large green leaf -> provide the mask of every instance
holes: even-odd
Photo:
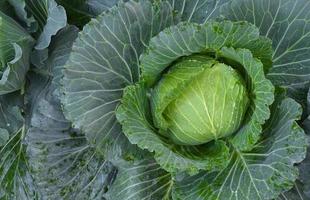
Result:
[[[39,186],[38,188],[43,198],[52,199],[84,199],[88,198],[95,199],[101,199],[115,172],[113,166],[94,151],[87,142],[86,138],[77,131],[71,128],[71,123],[64,118],[59,101],[54,95],[52,90],[41,82],[33,80],[33,84],[39,84],[45,86],[39,94],[32,109],[31,123],[27,135],[27,141],[28,145],[27,152],[30,159],[30,166],[34,174],[34,177]]]
[[[73,42],[77,36],[78,30],[76,27],[67,27],[58,33],[51,43],[47,69],[51,72],[43,75],[34,73],[30,75],[30,86],[27,95],[27,99],[31,103],[29,121],[29,128],[27,134],[27,152],[30,159],[29,164],[34,174],[42,199],[102,199],[115,172],[113,166],[99,155],[95,151],[87,142],[86,137],[77,130],[71,128],[71,123],[64,118],[59,98],[60,94],[59,91],[61,71],[69,56]]]
[[[140,84],[133,86],[129,86],[125,89],[122,103],[117,110],[117,119],[122,124],[124,133],[127,136],[131,143],[136,144],[141,148],[155,153],[154,158],[160,164],[163,169],[172,173],[182,172],[185,171],[190,174],[196,174],[200,169],[213,171],[214,170],[219,170],[225,166],[226,166],[229,156],[228,148],[223,141],[221,141],[199,146],[185,146],[177,145],[158,134],[152,125],[152,121],[150,117],[149,103],[146,95],[147,90],[144,85]]]
[[[165,172],[153,159],[148,158],[135,163],[126,162],[122,162],[118,168],[118,172],[117,177],[115,181],[108,191],[106,197],[109,200],[143,200],[141,199],[150,200],[171,200],[171,192],[174,181],[169,173]]]
[[[1,96],[0,99],[0,123],[1,133],[5,132],[9,135],[9,139],[5,141],[3,145],[0,148],[0,199],[7,200],[18,200],[22,199],[27,200],[32,200],[38,197],[29,166],[29,162],[25,152],[26,147],[24,143],[25,132],[25,126],[23,117],[21,116],[21,112],[18,106],[18,94],[14,93],[9,95]]]
[[[25,79],[26,73],[29,67],[29,55],[34,42],[31,36],[20,26],[11,18],[4,14],[0,10],[0,77],[1,75],[0,84],[0,94],[4,94],[18,90],[23,87]]]
[[[51,41],[51,37],[55,35],[62,28],[66,26],[67,22],[66,13],[64,8],[56,4],[55,0],[20,0],[26,2],[26,9],[29,14],[33,16],[37,23],[37,29],[34,34],[37,38],[37,42],[35,48],[38,50],[42,50],[48,47]]]
[[[209,173],[202,172],[196,176],[188,177],[178,182],[174,192],[175,199],[189,200],[194,199],[233,199],[237,200],[268,199],[272,199],[277,198],[280,193],[293,187],[295,181],[298,176],[298,171],[294,164],[301,162],[305,157],[307,145],[307,138],[303,131],[294,120],[300,119],[301,111],[300,106],[294,100],[287,98],[286,99],[278,98],[272,107],[272,115],[266,126],[264,133],[264,138],[258,143],[252,151],[248,152],[241,152],[232,146],[232,154],[229,165],[223,170],[219,172]]]
[[[65,67],[64,74],[64,95],[63,102],[66,117],[71,120],[76,128],[81,128],[86,135],[89,142],[97,146],[106,154],[112,150],[117,153],[110,158],[115,158],[127,151],[128,142],[115,118],[115,109],[119,102],[122,95],[123,88],[127,85],[133,83],[139,79],[139,72],[138,68],[139,56],[143,51],[148,43],[149,39],[164,28],[174,23],[173,13],[168,3],[162,3],[158,6],[154,6],[148,1],[138,3],[133,1],[126,3],[122,3],[117,7],[112,8],[111,12],[104,14],[90,22],[79,35],[78,39],[73,46],[73,51],[68,62]]]
[[[308,57],[310,50],[310,18],[309,14],[310,4],[309,0],[261,0],[257,1],[249,0],[234,0],[222,7],[221,14],[229,19],[237,21],[244,20],[248,21],[259,27],[261,34],[268,37],[272,40],[274,52],[273,57],[274,64],[268,75],[275,85],[288,86],[295,84],[299,84],[310,80],[310,61]]]

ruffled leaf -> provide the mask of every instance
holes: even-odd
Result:
[[[176,173],[185,171],[190,174],[196,174],[201,169],[212,171],[213,170],[219,170],[226,165],[229,157],[229,152],[228,148],[223,141],[220,141],[199,146],[186,146],[176,145],[171,141],[157,134],[151,123],[149,107],[145,86],[140,84],[133,86],[129,86],[125,89],[122,103],[117,110],[117,119],[122,125],[123,131],[130,141],[131,143],[136,144],[141,148],[155,153],[154,156],[155,160],[160,164],[162,168],[169,172]]]
[[[293,187],[295,181],[298,176],[298,170],[294,165],[300,162],[305,158],[307,145],[306,136],[301,128],[297,124],[295,120],[299,119],[301,112],[300,106],[293,100],[288,98],[281,100],[281,98],[276,101],[272,107],[272,115],[266,126],[264,133],[264,138],[258,143],[252,151],[248,152],[241,152],[232,146],[231,148],[232,154],[229,165],[220,172],[208,173],[203,172],[196,176],[188,177],[178,182],[173,194],[175,199],[226,199],[228,198],[241,200],[256,199],[272,199],[277,198],[280,193]]]
[[[66,12],[65,11],[63,7],[56,4],[55,0],[25,0],[26,4],[26,8],[28,11],[30,15],[32,15],[37,22],[38,26],[38,30],[34,33],[37,39],[37,42],[35,48],[38,50],[42,50],[48,47],[51,41],[51,37],[55,35],[61,29],[66,26],[67,22]]]
[[[12,92],[21,89],[24,84],[26,73],[29,67],[29,55],[32,47],[34,43],[34,41],[30,35],[12,19],[1,12],[0,13],[0,73],[1,77],[0,82],[0,94],[4,94]]]
[[[81,28],[93,18],[102,13],[108,10],[118,3],[121,0],[80,0],[76,1],[66,0],[56,0],[57,2],[65,8],[67,15],[69,24],[73,24]]]
[[[249,0],[237,0],[235,1],[231,1],[222,7],[220,14],[231,20],[236,21],[245,20],[256,25],[260,30],[261,34],[271,39],[274,51],[273,56],[273,66],[268,75],[268,79],[269,77],[275,85],[286,86],[304,83],[310,81],[310,70],[309,66],[310,62],[309,58],[310,48],[310,18],[309,14],[310,4],[309,0],[301,0],[297,1],[293,0],[261,0],[257,1]]]
[[[238,22],[225,21],[221,22],[209,22],[203,25],[199,25],[191,23],[183,23],[168,28],[151,39],[148,49],[141,57],[141,69],[143,78],[149,86],[152,86],[158,79],[162,71],[168,67],[172,62],[183,56],[187,56],[194,53],[207,52],[215,52],[219,50],[223,47],[243,48],[251,51],[255,58],[264,58],[262,61],[266,70],[270,67],[271,59],[271,42],[269,39],[261,37],[257,28],[249,23],[243,22]]]
[[[310,165],[310,150],[308,146],[307,154],[306,158],[301,163],[297,165],[299,170],[299,175],[298,179],[295,183],[293,188],[292,189],[288,191],[283,193],[279,196],[279,200],[288,200],[286,199],[302,200],[309,199],[310,197],[310,173],[309,169]],[[308,136],[308,140],[309,142],[309,138]]]
[[[270,81],[267,79],[265,77],[262,63],[258,60],[254,58],[249,50],[243,49],[236,49],[223,47],[218,56],[228,59],[232,60],[242,65],[248,76],[248,80],[249,96],[252,102],[251,102],[248,110],[243,124],[239,131],[238,130],[232,140],[233,145],[242,151],[246,151],[250,150],[253,146],[260,138],[262,131],[262,127],[261,127],[270,116],[269,106],[273,103],[274,99],[274,88]]]
[[[310,164],[310,148],[308,148],[307,153],[307,155],[304,161],[298,165],[299,171],[299,177],[295,184],[295,185],[291,190],[280,195],[280,199],[291,199],[302,200],[310,198],[310,170],[309,172]],[[308,142],[310,145],[310,116],[309,118],[310,110],[310,106],[309,108],[310,103],[310,91],[308,88],[308,93],[306,101],[307,107],[308,109],[304,109],[304,113],[307,117],[302,123],[302,127],[304,128],[306,135],[307,133]]]

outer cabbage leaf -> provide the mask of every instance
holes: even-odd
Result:
[[[119,2],[119,0],[78,0],[74,1],[68,0],[56,0],[57,2],[58,3],[64,7],[66,11],[68,19],[68,23],[76,25],[81,28],[87,23],[91,20],[90,19],[95,17],[103,12],[108,10]]]
[[[30,160],[29,165],[33,172],[42,199],[101,199],[112,179],[116,170],[111,164],[100,156],[87,142],[86,137],[77,130],[71,128],[71,123],[64,118],[59,98],[60,96],[59,90],[60,84],[61,71],[69,56],[73,42],[77,36],[78,28],[70,26],[60,31],[55,37],[51,43],[47,69],[51,72],[47,74],[38,74],[34,73],[30,75],[30,86],[27,95],[27,99],[32,106],[29,109],[31,116],[29,116],[29,127],[26,138],[28,143],[27,152]]]
[[[286,87],[285,87],[287,92],[287,96],[292,98],[300,104],[302,105],[304,111],[301,120],[303,121],[308,117],[309,113],[308,109],[309,107],[307,101],[308,91],[309,93],[310,82],[302,82],[304,83],[296,84],[292,84]],[[305,128],[304,126],[303,128]]]
[[[301,107],[294,100],[287,98],[282,100],[282,97],[279,97],[272,106],[272,115],[270,119],[267,123],[264,132],[264,136],[260,142],[256,144],[255,148],[251,151],[247,152],[241,152],[232,146],[231,149],[233,153],[230,159],[230,163],[223,171],[211,173],[202,172],[196,176],[188,177],[177,182],[173,195],[175,199],[180,199],[184,200],[191,199],[234,199],[238,200],[257,199],[272,199],[277,198],[280,193],[291,188],[294,184],[294,182],[298,176],[298,169],[293,165],[300,162],[305,158],[307,145],[307,141],[306,136],[303,131],[294,120],[298,120],[301,114]]]
[[[34,42],[34,41],[30,35],[12,19],[4,14],[0,10],[0,73],[1,77],[0,82],[0,94],[4,94],[18,90],[22,88],[24,84],[26,73],[29,67],[29,55]]]
[[[25,132],[25,126],[23,117],[21,115],[21,111],[18,106],[20,98],[19,98],[18,94],[14,93],[13,94],[5,95],[0,97],[0,122],[1,134],[4,132],[9,135],[9,139],[5,141],[3,145],[0,148],[0,199],[21,200],[19,199],[32,200],[38,197],[36,189],[29,166],[29,161],[26,155],[25,151],[26,147],[24,143]]]
[[[262,57],[266,58],[271,52],[271,45],[268,40],[259,36],[258,29],[254,26],[244,22],[239,22],[235,23],[230,21],[222,22],[210,22],[203,25],[189,24],[180,24],[166,29],[157,36],[151,39],[149,48],[141,57],[141,63],[142,79],[150,86],[154,85],[156,81],[160,78],[161,74],[169,65],[180,57],[189,55],[194,53],[205,52],[215,52],[217,58],[226,62],[232,62],[232,66],[237,64],[242,65],[241,73],[244,70],[247,81],[247,86],[251,100],[250,109],[243,125],[234,138],[234,144],[241,150],[250,150],[258,140],[262,131],[261,126],[269,117],[269,106],[274,100],[273,96],[274,88],[270,81],[265,78],[263,67],[269,66],[270,62],[266,61],[264,66],[258,59]],[[226,46],[237,48],[246,48],[240,49],[226,48]]]
[[[66,26],[67,22],[66,13],[64,8],[56,4],[55,0],[21,0],[26,2],[26,9],[30,15],[32,15],[37,22],[38,28],[34,34],[37,38],[37,42],[35,47],[37,50],[41,50],[47,48],[49,45],[51,41],[51,37],[56,34],[59,30]]]
[[[309,172],[310,164],[310,150],[308,147],[307,155],[304,161],[298,165],[299,171],[300,173],[299,178],[295,184],[294,188],[289,191],[282,194],[281,193],[280,199],[291,199],[302,200],[310,198],[310,170]],[[307,109],[304,110],[305,115],[307,115],[307,118],[302,122],[302,126],[304,129],[308,137],[308,141],[310,145],[310,141],[309,135],[310,131],[310,120],[309,116],[310,110],[310,92],[308,92],[307,99]]]
[[[273,58],[274,64],[268,75],[274,84],[289,87],[302,84],[310,80],[310,61],[308,57],[310,50],[310,18],[309,14],[310,4],[309,0],[262,0],[258,1],[248,0],[237,0],[235,1],[231,1],[223,6],[220,13],[227,18],[235,21],[246,20],[256,25],[260,30],[261,34],[271,39],[273,43],[273,50],[274,48]]]
[[[103,194],[105,193],[114,173],[114,167],[91,148],[84,135],[71,128],[71,123],[64,118],[60,104],[50,88],[41,82],[33,80],[33,84],[40,84],[48,88],[43,90],[39,95],[35,102],[36,104],[33,109],[30,127],[27,134],[27,142],[28,144],[27,153],[30,158],[30,166],[35,176],[35,181],[39,184],[38,190],[41,194],[43,198],[54,199],[84,199],[88,198],[95,199],[102,199]]]
[[[113,184],[108,190],[107,194],[104,196],[108,199],[119,200],[132,200],[141,199],[164,200],[171,200],[171,192],[174,182],[174,181],[170,174],[161,169],[159,165],[152,159],[147,158],[136,163],[125,162],[119,163],[117,178]]]
[[[309,170],[310,164],[310,151],[308,147],[307,155],[304,161],[297,165],[299,170],[299,175],[298,179],[295,183],[293,188],[290,190],[281,194],[279,197],[279,199],[284,200],[290,199],[297,200],[305,200],[310,198],[310,174]]]
[[[90,143],[98,147],[99,150],[108,155],[111,159],[115,159],[128,151],[129,142],[123,134],[119,125],[115,117],[115,109],[119,102],[123,92],[123,88],[127,85],[136,82],[139,78],[139,72],[138,68],[139,56],[142,53],[151,37],[156,34],[164,28],[174,23],[173,13],[168,3],[162,3],[156,7],[147,1],[139,2],[131,1],[127,3],[122,3],[117,7],[112,8],[110,13],[103,14],[86,25],[73,46],[73,51],[65,67],[63,85],[64,83],[64,97],[62,101],[66,117],[71,120],[76,128],[82,129]]]
[[[214,170],[218,170],[226,166],[229,156],[228,148],[223,141],[221,141],[199,146],[187,146],[175,145],[170,141],[158,134],[152,125],[149,107],[149,103],[147,97],[147,90],[144,84],[138,84],[134,86],[129,86],[125,89],[122,103],[117,110],[117,118],[123,127],[123,131],[130,141],[131,143],[136,144],[141,148],[155,153],[154,156],[155,160],[160,164],[163,169],[172,173],[182,172],[185,171],[190,174],[196,174],[201,169],[212,171]]]

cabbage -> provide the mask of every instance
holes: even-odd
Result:
[[[167,135],[177,144],[196,145],[206,143],[212,140],[216,140],[230,135],[239,129],[245,115],[249,101],[245,82],[239,73],[233,68],[222,63],[217,63],[211,66],[204,66],[205,62],[199,63],[196,59],[187,60],[187,59],[173,66],[169,72],[163,75],[164,76],[156,86],[154,94],[155,98],[162,92],[170,93],[166,91],[170,84],[176,84],[178,79],[182,77],[181,73],[185,73],[190,70],[197,70],[201,69],[199,73],[191,78],[184,87],[179,87],[171,86],[177,91],[178,95],[173,99],[169,103],[162,113],[162,117],[167,127],[158,127],[159,129],[167,131]],[[152,112],[156,112],[156,107],[161,106],[156,104],[159,101],[153,100],[155,104]],[[156,124],[162,124],[160,122]]]
[[[310,27],[310,0],[95,0],[1,0],[0,5],[0,199],[17,200],[66,199],[115,200],[248,200],[283,199],[301,200],[310,199],[309,157],[310,69]]]

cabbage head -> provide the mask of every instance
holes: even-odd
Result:
[[[154,118],[154,123],[159,130],[177,144],[192,145],[202,144],[214,140],[231,135],[240,127],[247,109],[249,101],[245,82],[239,72],[224,63],[218,63],[214,60],[205,56],[196,57],[186,57],[178,63],[173,65],[169,71],[163,77],[155,87],[151,96],[152,106],[152,111]],[[172,95],[176,98],[171,98],[165,103],[169,104],[164,108],[159,104],[161,100],[157,98],[165,98],[166,95]],[[195,75],[190,76],[184,75],[190,71],[194,71]],[[178,83],[178,79],[185,82],[187,83]]]

